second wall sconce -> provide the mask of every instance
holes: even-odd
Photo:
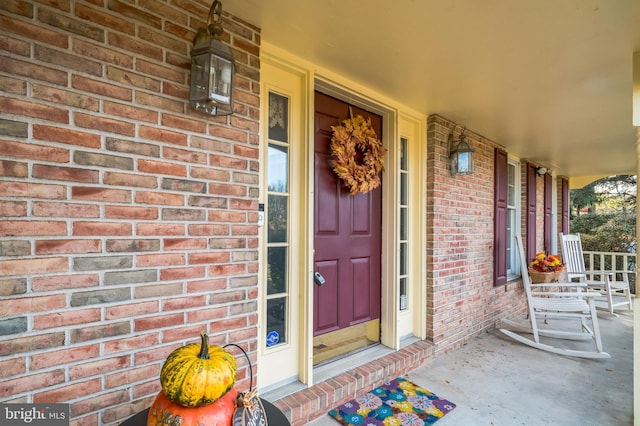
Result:
[[[233,111],[233,91],[235,68],[235,62],[230,48],[219,39],[223,32],[221,15],[222,7],[221,1],[215,0],[210,9],[206,28],[200,28],[194,39],[194,46],[191,52],[192,64],[191,69],[190,102],[194,109],[203,113],[215,116],[222,115],[230,115]]]
[[[549,171],[547,168],[543,167],[535,167],[535,171],[538,176],[543,176],[549,172]]]
[[[466,140],[465,131],[466,133],[466,126],[461,126],[462,130],[457,139],[453,136],[456,129],[460,125],[456,124],[451,131],[448,138],[449,149],[450,167],[451,173],[452,175],[461,174],[472,174],[474,171],[474,150]]]

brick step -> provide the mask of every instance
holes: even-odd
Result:
[[[434,356],[435,348],[432,343],[425,341],[418,341],[398,351],[384,356],[319,383],[281,398],[273,402],[285,415],[290,421],[292,426],[302,426],[325,414],[330,410],[388,381],[413,371]]]

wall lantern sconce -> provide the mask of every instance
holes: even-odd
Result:
[[[215,116],[232,114],[233,110],[233,89],[235,69],[235,62],[230,48],[219,39],[223,32],[221,15],[222,7],[221,1],[215,0],[210,9],[207,22],[207,27],[199,29],[194,39],[194,46],[191,52],[192,63],[191,67],[190,102],[194,109],[203,113]]]
[[[449,147],[450,169],[452,175],[461,174],[472,174],[474,171],[474,149],[470,146],[466,140],[465,131],[466,133],[466,127],[462,126],[462,130],[457,140],[454,137],[454,131],[459,125],[456,124],[450,133],[448,139]]]
[[[535,171],[538,176],[543,176],[549,172],[549,171],[547,168],[543,167],[535,167]]]

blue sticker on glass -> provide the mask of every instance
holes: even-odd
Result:
[[[266,341],[267,348],[268,347],[275,345],[279,342],[279,333],[275,331],[272,331],[267,334]]]

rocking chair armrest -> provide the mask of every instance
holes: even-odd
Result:
[[[536,292],[534,297],[545,296],[549,296],[559,298],[569,298],[573,297],[582,298],[596,298],[601,296],[601,293],[589,292]]]

